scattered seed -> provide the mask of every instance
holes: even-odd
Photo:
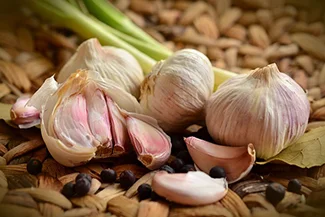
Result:
[[[31,159],[27,164],[27,169],[28,173],[33,174],[31,175],[36,175],[42,171],[42,162],[36,159]]]
[[[73,182],[70,182],[66,183],[63,187],[61,191],[62,194],[68,198],[70,198],[74,196],[75,194],[74,188],[74,184]]]
[[[92,179],[90,175],[85,173],[80,173],[76,176],[75,181],[79,181],[77,180],[82,179],[84,178],[88,180],[90,183]]]
[[[119,181],[122,188],[127,189],[133,185],[135,183],[136,179],[136,178],[133,172],[129,170],[126,170],[122,172],[119,177]]]
[[[184,165],[184,164],[183,160],[182,160],[178,158],[174,159],[170,164],[170,165],[176,172],[180,171],[180,170]]]
[[[180,170],[180,173],[186,173],[190,171],[196,171],[193,165],[189,164],[184,165]]]
[[[273,183],[269,185],[268,185],[266,189],[266,199],[275,206],[277,204],[284,198],[286,190],[285,187],[278,183]]]
[[[301,194],[301,188],[302,186],[299,180],[297,179],[293,179],[289,181],[287,189],[289,191],[297,194]]]
[[[149,198],[151,197],[152,189],[150,185],[146,183],[143,183],[145,184],[141,184],[138,188],[137,190],[138,192],[139,198],[140,200],[144,200]]]
[[[209,174],[212,178],[225,178],[226,176],[225,170],[222,167],[216,166],[212,168],[211,167]]]
[[[164,165],[159,169],[162,170],[163,170],[169,173],[175,173],[175,170],[171,167],[168,165]]]
[[[76,181],[75,185],[74,186],[74,191],[76,192],[76,196],[81,197],[81,196],[85,196],[89,191],[91,186],[91,180],[90,182],[87,178],[83,177],[84,178],[81,178],[77,180]]]
[[[116,181],[117,176],[116,172],[112,169],[105,169],[104,171],[103,169],[100,175],[101,178],[103,182],[108,183],[112,183]]]

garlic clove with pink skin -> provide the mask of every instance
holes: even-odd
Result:
[[[256,158],[255,155],[255,150],[253,144],[248,144],[247,146],[237,147],[233,147],[217,145],[194,137],[189,137],[185,139],[188,150],[197,168],[198,169],[203,171],[208,174],[213,166],[219,166],[225,169],[228,183],[233,183],[238,181],[246,176],[251,170],[254,164]]]
[[[42,136],[49,151],[55,160],[66,166],[77,166],[85,163],[94,158],[103,158],[111,156],[114,148],[114,136],[119,135],[114,130],[119,128],[112,124],[112,117],[116,121],[116,113],[113,117],[108,110],[110,103],[105,100],[110,99],[120,108],[130,112],[143,112],[135,97],[134,97],[110,80],[103,81],[101,80],[96,80],[98,73],[94,71],[83,70],[79,70],[72,74],[64,83],[55,85],[55,81],[51,76],[44,84],[33,96],[28,103],[41,108],[41,130]],[[50,84],[52,88],[48,88],[46,85]],[[46,95],[49,96],[44,100]]]
[[[131,143],[128,135],[125,117],[122,114],[120,110],[116,104],[110,98],[106,96],[106,102],[110,119],[110,122],[112,130],[114,145],[112,156],[117,156],[127,152],[131,149]]]
[[[27,103],[30,99],[30,97],[26,95],[18,98],[14,105],[12,107],[10,111],[11,121],[12,119],[13,123],[17,124],[19,128],[29,128],[40,124],[40,112],[35,107],[27,105]]]
[[[306,94],[302,88],[290,77],[284,73],[280,72],[275,63],[264,67],[253,70],[248,74],[244,74],[233,77],[224,82],[209,99],[206,106],[206,124],[209,133],[214,140],[226,145],[233,146],[245,146],[249,143],[253,143],[256,150],[256,154],[258,158],[268,159],[278,154],[285,148],[297,141],[304,133],[307,126],[310,112],[310,104]]]
[[[216,179],[212,178],[208,175],[200,171],[191,171],[187,173],[178,173],[170,174],[164,171],[160,171],[155,174],[152,181],[152,188],[154,192],[170,201],[185,205],[190,205],[194,206],[205,205],[217,202],[224,197],[227,193],[228,187],[227,182],[224,178]]]
[[[128,133],[132,144],[134,149],[138,156],[138,160],[143,164],[149,169],[156,169],[160,167],[166,163],[171,153],[171,149],[172,145],[169,137],[158,125],[156,120],[148,116],[132,113],[134,114],[129,113],[126,117],[126,121]]]

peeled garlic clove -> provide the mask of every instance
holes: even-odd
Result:
[[[228,80],[220,86],[207,102],[206,117],[206,123],[209,133],[213,139],[227,145],[234,146],[245,146],[249,143],[253,143],[259,158],[268,159],[278,154],[285,148],[292,144],[303,135],[308,124],[310,105],[305,92],[294,80],[287,75],[280,72],[275,63],[268,66],[254,70],[249,74],[239,75]]]
[[[132,144],[138,156],[138,160],[144,164],[147,168],[152,169],[156,169],[162,166],[168,159],[171,153],[171,141],[169,137],[157,124],[156,120],[148,116],[136,114],[128,114],[126,118],[127,129]]]
[[[248,144],[247,146],[239,147],[233,147],[217,145],[194,137],[189,137],[185,139],[188,150],[192,158],[198,169],[203,171],[208,174],[213,166],[219,166],[225,169],[228,183],[233,183],[238,181],[247,175],[251,170],[255,161],[255,150],[253,144]]]
[[[111,99],[119,108],[132,112],[141,112],[142,110],[135,97],[122,89],[111,80],[96,80],[98,73],[94,71],[83,70],[79,70],[72,74],[65,82],[57,86],[55,91],[49,90],[47,86],[42,86],[38,91],[37,95],[42,96],[46,95],[43,91],[47,91],[49,94],[46,100],[41,96],[39,100],[33,97],[29,102],[42,107],[41,118],[41,130],[42,136],[49,151],[55,160],[66,166],[75,166],[83,164],[94,158],[110,157],[112,153],[113,143],[113,137],[110,116],[106,99]],[[43,102],[38,101],[43,99]]]
[[[114,142],[114,147],[112,156],[115,156],[123,154],[129,151],[130,149],[130,141],[127,130],[126,121],[124,117],[115,103],[108,97],[106,97],[106,101],[108,109],[112,131],[113,138]]]
[[[39,110],[32,106],[28,106],[27,103],[30,99],[28,96],[20,96],[12,107],[10,111],[11,120],[21,128],[27,128],[35,126],[39,124],[40,124],[40,115]]]
[[[198,51],[191,49],[185,49],[176,52],[166,60],[159,62],[153,67],[152,71],[145,79],[141,85],[141,90],[140,103],[147,114],[157,119],[159,124],[165,131],[172,132],[183,130],[190,125],[204,119],[204,106],[207,99],[212,94],[214,83],[214,75],[210,61],[206,56]]]
[[[198,171],[191,171],[187,173],[178,173],[170,174],[164,171],[160,171],[154,175],[152,182],[152,187],[154,192],[170,201],[186,205],[195,205],[193,206],[204,205],[214,203],[221,199],[226,195],[228,188],[226,180],[224,178],[218,179],[213,179],[208,175],[202,172]]]
[[[143,72],[139,64],[135,58],[129,53],[125,50],[113,47],[106,46],[102,47],[97,39],[91,38],[82,43],[78,48],[76,52],[63,67],[60,71],[58,75],[58,82],[61,83],[65,81],[72,73],[79,69],[86,69],[98,71],[101,79],[107,80],[107,79],[115,81],[119,85],[125,90],[130,93],[136,97],[139,97],[140,93],[140,84],[144,78]]]

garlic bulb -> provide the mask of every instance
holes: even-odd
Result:
[[[245,146],[250,143],[253,143],[257,153],[257,157],[265,159],[271,158],[296,141],[304,132],[308,124],[309,112],[309,103],[306,95],[302,88],[291,78],[287,75],[280,72],[275,63],[268,66],[254,70],[249,74],[244,74],[231,78],[221,85],[215,93],[210,98],[207,103],[206,116],[206,123],[208,131],[214,140],[226,145],[235,146]]]
[[[85,163],[93,158],[105,158],[124,154],[132,150],[132,146],[139,150],[146,150],[144,157],[142,152],[136,151],[140,155],[139,160],[150,169],[159,167],[167,161],[171,150],[171,145],[169,137],[156,125],[152,125],[152,118],[148,116],[137,114],[135,113],[142,113],[142,109],[137,99],[110,80],[97,80],[99,74],[95,71],[83,70],[79,70],[71,75],[63,84],[57,84],[53,77],[46,80],[42,86],[33,96],[28,103],[28,105],[33,105],[36,109],[41,110],[41,132],[45,143],[49,151],[55,160],[66,166],[77,166]],[[132,122],[128,121],[132,116]],[[146,131],[151,132],[148,135]]]
[[[80,45],[75,53],[63,67],[60,71],[58,75],[58,82],[61,83],[65,81],[70,75],[78,69],[88,69],[97,71],[102,79],[110,79],[114,81],[118,84],[125,90],[133,95],[138,98],[140,93],[140,85],[144,78],[143,72],[139,64],[135,58],[129,53],[125,50],[113,47],[106,46],[102,47],[97,39],[93,38],[87,40]]]
[[[185,49],[176,52],[166,60],[158,62],[153,68],[151,73],[147,76],[141,85],[141,90],[140,103],[147,114],[155,118],[164,130],[170,132],[183,130],[191,124],[204,119],[204,105],[209,96],[212,94],[214,82],[214,75],[211,64],[206,56],[196,50],[190,49]]]
[[[154,191],[159,195],[166,198],[167,200],[175,202],[180,204],[197,206],[200,205],[205,205],[209,204],[214,203],[221,199],[227,194],[228,188],[227,182],[224,178],[216,179],[212,178],[208,175],[202,172],[198,171],[191,171],[187,173],[176,173],[170,174],[164,171],[160,171],[154,175],[152,182],[152,187]]]

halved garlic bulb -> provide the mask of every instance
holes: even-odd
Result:
[[[194,137],[189,137],[185,139],[188,150],[197,168],[198,169],[203,171],[208,174],[213,167],[218,166],[224,168],[228,182],[231,183],[238,181],[247,175],[251,170],[254,164],[255,160],[255,150],[253,144],[248,144],[247,146],[237,147],[233,147],[217,145]]]
[[[169,136],[165,134],[163,130],[159,127],[156,120],[148,116],[137,114],[129,114],[126,118],[127,129],[134,148],[138,156],[138,160],[144,164],[147,168],[152,169],[156,169],[162,166],[168,159],[171,153],[171,149],[172,145]]]
[[[76,52],[63,67],[60,71],[57,79],[59,83],[63,82],[74,72],[79,69],[85,69],[94,70],[99,72],[98,78],[107,79],[113,80],[125,90],[130,93],[136,97],[139,97],[140,93],[140,85],[144,78],[143,72],[138,62],[130,53],[125,50],[113,47],[105,46],[102,47],[97,39],[91,38],[82,43],[78,48]]]
[[[56,161],[66,166],[74,166],[82,164],[88,161],[94,157],[110,157],[113,151],[114,139],[119,132],[112,131],[112,122],[114,130],[118,129],[116,122],[120,117],[115,113],[111,100],[123,109],[133,112],[141,112],[142,110],[136,99],[113,82],[109,80],[104,81],[95,79],[99,76],[95,71],[80,70],[71,75],[62,85],[52,85],[56,82],[52,77],[48,79],[38,91],[32,97],[29,104],[33,104],[37,107],[41,106],[41,133],[49,151]],[[124,147],[129,145],[120,143],[129,141],[122,136],[118,136],[117,145]],[[40,102],[47,94],[48,100]],[[44,85],[48,85],[53,87],[57,86],[57,89],[48,87]],[[108,107],[112,108],[108,113]]]
[[[208,131],[215,141],[219,141],[223,144],[234,146],[245,146],[250,143],[253,143],[259,158],[268,159],[276,155],[288,146],[294,143],[304,133],[308,123],[310,106],[306,94],[300,86],[291,78],[287,75],[280,72],[275,63],[268,66],[254,70],[249,74],[239,75],[228,80],[219,86],[218,90],[211,96],[207,103],[206,116],[206,123]]]
[[[166,60],[158,62],[153,68],[151,73],[147,76],[141,85],[141,90],[140,103],[147,114],[155,118],[164,130],[170,132],[179,131],[183,130],[191,124],[204,120],[204,106],[208,97],[212,94],[214,82],[214,75],[210,61],[206,56],[198,51],[191,49],[185,49],[176,52]]]
[[[198,171],[191,171],[187,173],[178,173],[170,174],[164,171],[160,171],[154,175],[152,182],[152,187],[154,192],[170,201],[186,205],[194,205],[194,206],[210,204],[216,202],[221,199],[226,195],[228,188],[227,182],[224,178],[218,179],[213,179],[208,175],[202,172]]]
[[[131,143],[139,156],[139,160],[150,169],[158,168],[167,161],[171,151],[171,143],[169,138],[157,124],[155,120],[148,116],[137,114],[143,111],[137,99],[110,80],[97,80],[98,72],[86,70],[79,70],[71,75],[63,84],[57,84],[53,77],[46,80],[44,84],[33,96],[28,104],[31,104],[42,110],[41,121],[41,130],[42,136],[49,151],[55,160],[66,166],[76,166],[85,163],[93,158],[104,158],[121,155],[132,150]],[[44,99],[47,95],[48,99]]]

